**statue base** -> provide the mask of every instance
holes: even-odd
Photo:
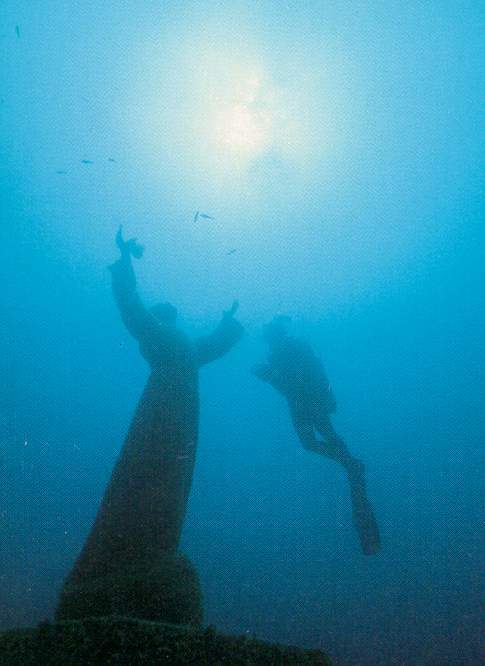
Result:
[[[205,630],[162,623],[149,622],[125,617],[104,617],[62,622],[54,624],[44,622],[35,629],[21,629],[0,634],[0,666],[19,664],[23,666],[83,666],[87,664],[112,664],[128,666],[132,664],[168,664],[172,665],[195,664],[200,666],[225,663],[235,666],[291,666],[314,665],[329,666],[331,662],[322,652],[282,646],[242,637],[237,638],[218,635],[212,627]]]
[[[196,571],[188,559],[179,554],[166,554],[157,558],[156,563],[143,564],[139,562],[125,566],[114,573],[101,577],[77,578],[68,577],[62,589],[56,614],[56,621],[75,620],[90,617],[117,615],[135,617],[141,619],[188,625],[202,625],[202,607],[200,585]]]

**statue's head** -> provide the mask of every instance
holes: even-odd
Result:
[[[288,333],[287,329],[291,321],[291,317],[284,315],[277,315],[268,324],[263,325],[263,337],[266,343],[270,345],[277,344],[286,338]]]
[[[159,303],[154,306],[150,309],[151,314],[156,318],[159,322],[169,326],[175,326],[177,317],[177,310],[171,303],[165,302],[167,303]]]

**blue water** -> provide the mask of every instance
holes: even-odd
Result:
[[[82,2],[4,0],[0,9],[0,268],[1,272],[0,377],[0,629],[33,624],[53,615],[58,592],[89,530],[148,372],[135,344],[123,327],[112,301],[107,265],[117,257],[113,237],[120,222],[146,246],[144,258],[136,264],[141,295],[148,304],[167,298],[178,306],[183,329],[192,336],[210,331],[235,297],[246,337],[227,357],[201,371],[201,431],[196,470],[182,546],[200,571],[206,621],[223,631],[326,650],[338,664],[478,664],[481,601],[483,597],[483,482],[484,406],[483,207],[481,118],[484,62],[479,48],[484,14],[480,3],[310,2]],[[265,358],[260,326],[278,312],[292,315],[292,333],[308,340],[323,359],[339,404],[334,425],[366,467],[369,494],[380,524],[383,546],[380,555],[364,558],[352,527],[348,488],[341,468],[304,450],[295,437],[283,398],[250,375],[251,365]],[[221,120],[218,114],[235,100],[251,113],[249,126],[215,139]],[[197,209],[216,219],[192,222]],[[239,130],[244,136],[243,147],[230,144]],[[248,86],[258,86],[257,100],[249,99]]]

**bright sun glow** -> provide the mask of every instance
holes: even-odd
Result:
[[[266,118],[258,116],[246,106],[242,105],[234,105],[233,107],[221,113],[218,122],[221,140],[230,147],[238,150],[255,152],[264,144],[267,131],[267,125]]]
[[[141,80],[134,105],[131,126],[139,129],[146,147],[145,154],[152,156],[157,166],[171,164],[170,168],[201,189],[205,187],[227,192],[233,186],[239,191],[248,178],[272,164],[293,165],[295,173],[300,173],[327,148],[338,115],[328,87],[324,105],[320,103],[324,86],[321,71],[293,53],[286,65],[267,59],[259,48],[247,38],[229,40],[207,26],[201,33],[198,29],[195,46],[192,31],[187,39],[161,45],[159,54],[152,49],[146,59],[146,74]],[[167,61],[173,64],[168,70],[163,64]]]
[[[251,77],[243,82],[235,82],[233,91],[228,94],[225,99],[219,100],[219,107],[214,117],[216,141],[223,147],[237,153],[242,157],[254,157],[263,152],[270,145],[272,127],[274,120],[274,116],[264,100],[264,91],[259,77]]]

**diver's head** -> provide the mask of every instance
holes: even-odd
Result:
[[[168,303],[159,303],[154,306],[150,309],[151,314],[156,318],[159,322],[169,326],[175,326],[177,317],[177,310],[172,304]]]
[[[277,315],[268,324],[263,325],[263,338],[269,346],[277,344],[285,339],[288,333],[287,330],[288,326],[291,321],[291,317],[284,315]]]

